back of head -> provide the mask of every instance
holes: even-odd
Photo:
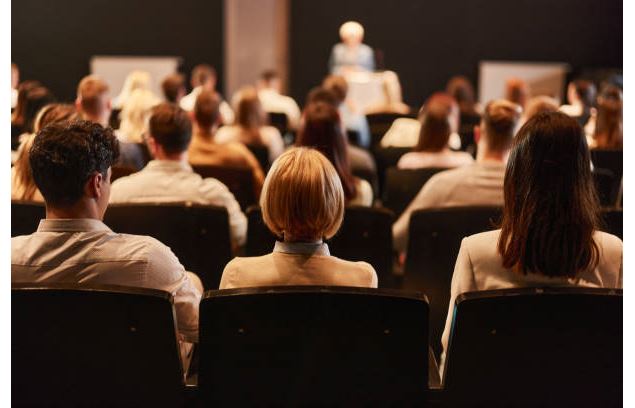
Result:
[[[27,95],[28,92],[33,89],[42,86],[40,82],[31,80],[28,80],[23,82],[18,85],[18,93],[16,105],[12,117],[12,124],[22,126],[24,125],[24,119],[26,107]]]
[[[109,89],[107,83],[97,76],[93,75],[90,75],[83,78],[78,85],[77,94],[82,111],[86,113],[87,115],[95,117],[100,116],[108,108],[107,103],[108,103],[107,96]]]
[[[165,99],[169,102],[173,103],[177,103],[179,94],[185,91],[185,79],[183,75],[178,73],[176,73],[167,76],[161,83],[162,89]]]
[[[158,104],[158,99],[151,91],[143,89],[136,89],[130,94],[125,103],[121,112],[121,119],[120,132],[122,136],[131,142],[142,142],[142,136],[147,128],[147,123],[152,107]]]
[[[221,100],[218,94],[213,91],[202,91],[198,96],[195,103],[193,111],[194,113],[194,117],[199,127],[204,130],[209,130],[211,127],[220,123],[220,108]]]
[[[526,82],[519,78],[510,78],[506,81],[505,88],[505,99],[517,104],[524,108],[528,97],[529,97],[529,88]]]
[[[586,80],[582,80],[580,79],[573,81],[573,84],[577,98],[578,98],[585,108],[591,108],[595,103],[596,95],[597,91],[595,86],[593,82]]]
[[[498,246],[505,267],[521,273],[531,272],[549,276],[574,277],[581,271],[595,267],[598,260],[598,249],[593,239],[593,234],[598,224],[599,205],[591,173],[590,155],[583,131],[576,120],[560,112],[550,112],[536,115],[522,126],[516,135],[506,170],[504,185],[504,205],[502,229]]]
[[[47,206],[62,207],[71,206],[81,199],[84,194],[85,185],[89,178],[97,172],[106,177],[108,170],[117,159],[119,155],[119,147],[118,142],[111,129],[86,121],[76,121],[68,123],[53,124],[43,128],[37,133],[29,154],[29,160],[35,183],[45,199]]]
[[[260,201],[264,222],[274,234],[287,240],[309,242],[332,237],[338,230],[341,224],[345,208],[344,196],[339,176],[329,160],[316,150],[305,148],[291,148],[275,160],[270,169],[265,180]]]
[[[418,143],[415,147],[415,151],[439,152],[447,147],[450,135],[458,125],[458,106],[453,98],[449,94],[439,92],[434,94],[429,98],[424,107]]]
[[[448,82],[446,88],[446,92],[454,98],[458,104],[461,113],[469,114],[472,115],[476,113],[475,106],[475,99],[473,86],[465,76],[453,76]]]
[[[518,105],[503,99],[491,101],[486,105],[481,122],[481,126],[483,130],[482,136],[486,139],[488,147],[491,151],[503,152],[508,150],[513,139],[515,129],[520,118],[521,109]]]
[[[296,146],[312,147],[320,151],[332,163],[340,177],[346,198],[351,200],[356,194],[355,180],[352,175],[349,162],[346,139],[337,109],[330,104],[323,102],[317,102],[309,105],[305,108],[303,124],[299,130],[296,142]]]
[[[34,123],[34,132],[39,132],[40,129],[52,124],[68,122],[79,120],[80,116],[74,105],[68,104],[62,104],[54,103],[46,106],[39,111]]]
[[[320,102],[328,103],[336,108],[339,104],[338,99],[334,92],[322,86],[318,86],[311,89],[307,96],[305,106],[307,106],[313,103]]]
[[[55,99],[51,92],[45,87],[37,87],[27,91],[24,112],[24,129],[28,132],[33,132],[34,124],[37,115],[40,110],[47,105],[54,102]]]
[[[361,43],[363,39],[364,34],[364,30],[363,26],[359,23],[355,21],[348,21],[341,25],[339,32],[341,40],[348,44],[354,44]]]
[[[265,126],[267,118],[260,101],[256,89],[253,87],[249,86],[241,89],[239,92],[238,100],[236,108],[236,116],[235,123],[245,130],[255,131],[257,133],[259,128]]]
[[[549,112],[556,112],[559,107],[558,101],[549,96],[543,95],[539,96],[533,97],[526,102],[525,113],[524,112],[525,121],[536,115],[540,113]]]
[[[598,107],[596,125],[593,137],[597,148],[612,149],[622,149],[623,130],[622,126],[623,116],[622,92],[617,86],[609,85],[603,88],[597,100]]]
[[[215,69],[211,66],[207,64],[199,64],[193,68],[191,76],[191,83],[192,87],[201,86],[205,84],[209,81],[216,81],[216,73]]]
[[[168,103],[162,103],[152,108],[149,124],[149,133],[156,143],[161,146],[166,153],[171,154],[176,154],[181,153],[187,150],[192,137],[192,127],[187,113],[177,105]]]
[[[346,80],[343,76],[339,75],[330,75],[324,79],[322,85],[326,90],[331,91],[336,98],[338,105],[344,102],[346,98],[348,90],[348,85]]]

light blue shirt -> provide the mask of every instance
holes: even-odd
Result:
[[[334,74],[338,73],[341,68],[347,66],[355,66],[370,71],[374,71],[375,67],[374,52],[372,48],[365,44],[361,44],[355,48],[351,48],[342,43],[338,43],[333,47],[329,62],[329,68],[331,73]]]

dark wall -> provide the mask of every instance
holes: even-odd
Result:
[[[150,1],[124,0],[12,0],[12,11],[11,31],[12,61],[18,64],[21,72],[21,80],[36,79],[48,86],[60,100],[70,101],[75,98],[76,87],[80,79],[89,73],[89,59],[95,55],[179,56],[183,58],[183,69],[188,75],[194,65],[204,62],[214,65],[218,72],[220,82],[217,89],[222,89],[223,47],[223,0],[154,0]]]
[[[291,1],[290,64],[292,96],[303,103],[308,90],[319,83],[327,73],[327,64],[331,48],[339,40],[338,31],[341,24],[348,20],[357,20],[364,25],[366,32],[365,42],[374,48],[384,50],[386,68],[398,72],[402,84],[405,102],[417,107],[433,92],[444,88],[447,80],[455,74],[465,74],[477,85],[479,60],[500,60],[558,62],[567,62],[576,70],[588,67],[622,68],[622,0],[616,0],[347,0]]]

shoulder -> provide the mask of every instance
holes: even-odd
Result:
[[[334,267],[339,271],[343,273],[347,280],[353,281],[351,282],[343,282],[343,284],[355,286],[368,287],[377,287],[377,275],[372,265],[363,261],[350,261],[338,258],[333,256],[329,256]]]
[[[471,257],[498,257],[498,252],[497,247],[501,231],[500,229],[496,230],[483,232],[466,237],[462,240],[462,245]]]
[[[257,257],[235,257],[226,265],[223,272],[219,289],[225,289],[254,286],[266,285],[271,270],[273,270],[273,264],[272,253]]]
[[[603,258],[608,258],[613,259],[617,258],[621,259],[623,252],[623,243],[621,239],[614,235],[605,232],[599,231],[594,231],[593,238],[600,250],[600,256]]]
[[[276,127],[270,126],[267,125],[260,128],[260,130],[265,136],[275,138],[281,138],[281,137],[280,133]]]

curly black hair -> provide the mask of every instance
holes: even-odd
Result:
[[[106,178],[108,169],[115,163],[119,155],[119,144],[111,128],[105,128],[98,124],[81,120],[49,125],[38,132],[29,153],[29,161],[35,183],[48,204],[61,207],[73,205],[82,197],[86,183],[92,175],[99,171]]]

